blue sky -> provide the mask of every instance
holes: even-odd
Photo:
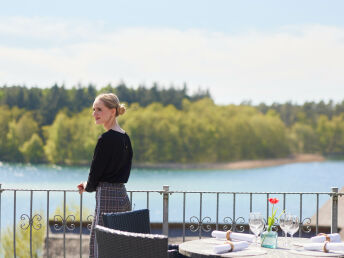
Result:
[[[268,103],[290,101],[297,102],[327,100],[342,101],[344,94],[344,79],[342,75],[344,67],[344,20],[342,16],[344,1],[245,1],[216,0],[152,1],[33,1],[6,1],[1,4],[0,13],[0,85],[25,84],[29,86],[47,87],[54,83],[65,84],[68,88],[79,83],[85,84],[93,83],[100,87],[111,82],[114,86],[121,80],[136,88],[139,84],[151,85],[155,81],[167,87],[172,84],[180,87],[186,81],[191,93],[199,88],[208,88],[218,104],[239,103],[244,100],[251,100],[255,103],[264,102]]]

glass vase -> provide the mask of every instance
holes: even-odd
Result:
[[[273,231],[266,231],[261,234],[261,246],[266,248],[270,248],[274,249],[277,248],[277,239],[278,235],[277,232]]]

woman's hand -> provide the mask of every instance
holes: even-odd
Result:
[[[84,182],[81,182],[77,187],[79,191],[79,194],[83,194],[81,193],[85,192],[86,184],[88,183]]]

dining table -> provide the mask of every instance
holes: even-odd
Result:
[[[226,240],[214,238],[204,238],[196,240],[186,241],[179,245],[179,252],[186,257],[199,258],[238,257],[249,257],[282,258],[294,258],[327,257],[344,257],[344,252],[329,252],[327,253],[319,251],[310,251],[304,250],[303,245],[307,243],[311,243],[310,238],[301,238],[295,237],[292,239],[288,238],[286,246],[286,239],[283,237],[279,237],[277,243],[277,249],[264,248],[256,243],[250,243],[248,247],[243,250],[239,251],[228,252],[220,254],[216,254],[212,248],[216,245],[224,244]]]

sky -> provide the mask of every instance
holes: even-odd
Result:
[[[135,88],[142,84],[150,87],[155,82],[167,88],[173,85],[181,88],[185,82],[191,95],[199,89],[208,89],[217,104],[238,104],[244,101],[251,101],[254,105],[263,102],[269,104],[274,102],[283,103],[288,101],[301,104],[306,101],[344,101],[344,21],[343,17],[344,1],[338,0],[290,0],[286,1],[272,0],[169,0],[106,0],[69,0],[50,1],[44,0],[2,1],[0,11],[0,86],[23,85],[30,87],[50,87],[56,83],[68,88],[80,84],[85,86],[91,83],[100,88],[108,84],[115,86],[122,81],[130,87]]]

